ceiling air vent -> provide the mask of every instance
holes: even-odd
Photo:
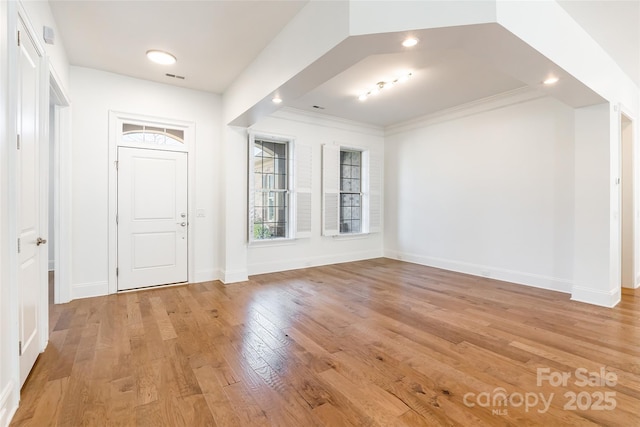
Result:
[[[183,76],[177,75],[168,73],[164,74],[168,77],[184,80],[186,78]]]

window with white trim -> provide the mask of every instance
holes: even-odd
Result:
[[[184,146],[184,130],[174,129],[130,123],[122,123],[122,141],[130,143],[147,143],[159,145],[178,146]]]
[[[263,135],[251,133],[249,139],[249,240],[254,242],[309,237],[311,233],[311,187],[312,183],[311,166],[312,147],[297,143],[294,150],[294,140],[290,138]]]
[[[328,144],[323,146],[322,173],[323,195],[322,226],[323,236],[330,236],[371,233],[380,231],[381,225],[381,190],[381,164],[378,153],[374,151]]]
[[[340,149],[340,213],[339,217],[341,234],[358,233],[362,231],[362,151]]]

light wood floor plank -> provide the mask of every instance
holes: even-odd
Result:
[[[22,389],[21,404],[11,426],[319,426],[640,426],[640,291],[624,289],[619,307],[608,309],[570,301],[569,295],[385,259],[379,259],[256,276],[247,282],[225,286],[217,282],[153,289],[74,301],[50,308],[50,341]],[[577,385],[576,370],[584,368],[597,383],[601,372],[618,376],[613,384]],[[538,369],[569,377],[564,384],[552,384],[539,378]],[[599,409],[592,406],[605,392],[615,408]],[[522,399],[550,398],[547,408],[540,403],[527,409]],[[572,408],[570,394],[581,398]]]

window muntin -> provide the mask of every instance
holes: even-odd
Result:
[[[362,230],[362,152],[353,150],[340,150],[340,234],[360,233]]]
[[[253,154],[252,159],[253,173],[254,211],[252,229],[252,240],[265,240],[289,237],[289,143],[285,141],[273,141],[255,138],[253,145]]]
[[[172,129],[151,126],[128,123],[123,123],[122,128],[122,141],[130,143],[143,143],[159,145],[176,146],[184,147],[184,130]]]

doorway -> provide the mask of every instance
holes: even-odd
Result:
[[[53,301],[58,304],[70,301],[71,247],[70,236],[71,200],[69,188],[71,184],[70,173],[71,168],[70,161],[70,124],[69,99],[55,76],[51,74],[49,80],[49,121],[48,125],[49,145],[48,161],[49,173],[47,177],[49,186],[48,199],[48,246],[48,271],[53,277],[52,281]]]
[[[621,114],[620,129],[621,153],[621,247],[621,286],[627,288],[633,288],[637,287],[636,269],[636,258],[637,254],[636,241],[636,202],[635,191],[636,193],[635,170],[636,164],[635,159],[636,151],[634,146],[633,123],[631,119],[624,114]]]
[[[187,282],[194,277],[194,237],[195,225],[192,219],[195,182],[195,124],[191,122],[135,114],[109,111],[109,143],[108,256],[108,288],[110,294],[145,287]]]

